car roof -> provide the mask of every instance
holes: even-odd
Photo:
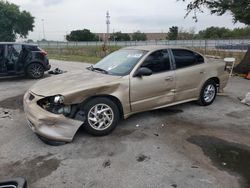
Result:
[[[138,46],[126,47],[122,49],[131,50],[137,50],[152,51],[164,49],[189,49],[184,47],[178,46],[162,45],[146,45],[144,46]]]
[[[11,44],[21,45],[32,46],[37,46],[37,44],[24,43],[14,42],[0,42],[0,45],[4,45],[8,44],[6,45]]]

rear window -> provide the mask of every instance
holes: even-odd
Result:
[[[29,46],[27,45],[26,47],[26,45],[23,47],[29,51],[42,51],[42,49],[37,46]]]
[[[172,49],[173,54],[175,59],[176,68],[179,69],[179,68],[183,68],[204,63],[204,58],[199,54],[195,52],[187,50],[181,49]]]

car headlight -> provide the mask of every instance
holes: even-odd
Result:
[[[71,113],[71,105],[64,105],[64,96],[60,95],[56,95],[56,96],[47,97],[42,99],[37,102],[39,106],[40,106],[44,109],[50,112],[57,114],[63,114],[67,116],[68,115]]]
[[[52,101],[56,104],[63,104],[64,100],[64,97],[62,95],[58,95],[54,97],[54,101]]]

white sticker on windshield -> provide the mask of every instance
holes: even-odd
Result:
[[[131,58],[138,58],[142,57],[143,54],[128,54],[128,56],[126,57]]]

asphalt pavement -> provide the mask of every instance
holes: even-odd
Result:
[[[245,168],[249,163],[240,158],[242,152],[250,153],[250,107],[240,103],[238,97],[242,98],[250,89],[250,81],[237,77],[230,78],[229,83],[225,90],[225,94],[217,97],[213,105],[206,107],[198,106],[193,102],[153,111],[136,114],[127,119],[120,122],[116,130],[110,135],[103,137],[94,137],[87,134],[81,128],[77,133],[73,142],[62,146],[55,147],[47,145],[40,141],[27,125],[22,105],[22,97],[26,90],[37,81],[19,77],[17,78],[0,79],[0,179],[15,177],[26,177],[31,188],[78,188],[82,187],[111,188],[209,188],[229,188],[246,187],[250,180],[246,173],[234,163],[237,158]],[[54,68],[58,67],[66,71],[72,71],[86,68],[87,64],[74,62],[67,62],[52,60],[51,63]],[[239,156],[232,160],[227,159],[233,156]],[[219,151],[226,152],[218,155]],[[236,168],[230,168],[235,164]]]

